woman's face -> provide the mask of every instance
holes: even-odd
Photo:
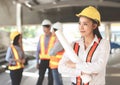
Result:
[[[18,42],[19,42],[20,45],[22,42],[22,35],[20,35],[19,38]]]
[[[79,19],[79,28],[81,36],[86,37],[91,36],[89,35],[93,35],[93,31],[96,27],[98,25],[94,24],[93,24],[92,20],[86,17],[81,16]]]

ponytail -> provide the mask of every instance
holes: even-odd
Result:
[[[98,38],[102,39],[102,37],[99,30],[98,26],[99,26],[99,22],[96,20],[91,19],[93,23],[93,24],[97,24],[97,26],[98,24],[97,28],[94,29],[93,32],[96,36],[97,35]]]
[[[96,36],[97,35],[98,38],[102,39],[102,37],[100,33],[99,28],[97,28],[93,30],[93,32]]]

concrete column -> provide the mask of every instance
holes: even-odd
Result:
[[[111,40],[111,24],[109,23],[105,23],[105,37],[107,40]]]
[[[16,23],[18,31],[22,34],[22,4],[20,3],[16,3]],[[24,50],[23,47],[23,42],[22,40],[21,48]]]
[[[22,33],[22,5],[20,3],[16,3],[16,22],[17,28],[20,33]]]

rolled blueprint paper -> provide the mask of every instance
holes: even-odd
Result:
[[[73,49],[68,42],[65,37],[63,33],[59,30],[55,30],[55,33],[58,39],[65,50],[67,52],[68,56],[72,62],[76,63],[80,62],[80,60],[76,54]]]
[[[77,63],[82,62],[78,57],[75,52],[66,39],[63,33],[59,30],[56,29],[54,30],[57,37],[63,47],[67,53],[67,54],[69,58],[72,62]],[[89,83],[87,82],[91,81],[91,76],[89,75],[82,75],[82,81],[83,79],[84,83]]]

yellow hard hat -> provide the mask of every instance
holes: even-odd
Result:
[[[12,32],[10,35],[10,39],[13,41],[14,40],[16,36],[20,34],[20,32],[16,31]]]
[[[100,26],[101,18],[99,11],[95,8],[96,7],[90,6],[88,7],[87,7],[84,9],[78,14],[76,14],[77,17],[84,16],[85,16],[94,20],[98,22],[98,23]]]

